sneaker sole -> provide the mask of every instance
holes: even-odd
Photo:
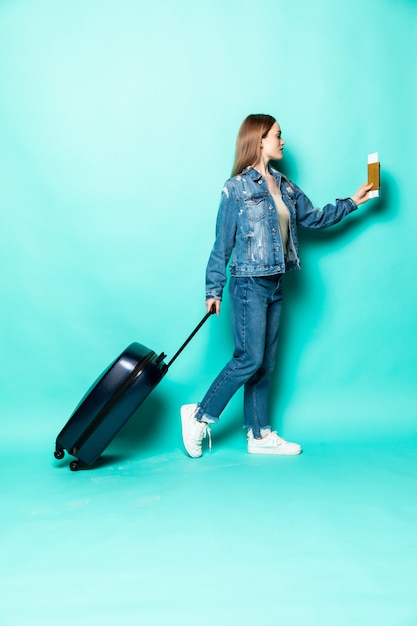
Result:
[[[272,455],[291,456],[295,456],[301,454],[302,448],[291,451],[287,450],[285,451],[278,448],[252,448],[248,446],[248,453],[253,454],[267,454]]]

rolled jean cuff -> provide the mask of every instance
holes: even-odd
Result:
[[[212,423],[216,423],[219,421],[219,417],[212,416],[206,413],[201,409],[200,405],[198,405],[198,408],[194,418],[198,420],[199,421],[203,421],[210,424]]]
[[[252,426],[244,426],[243,429],[247,428],[247,436],[251,438],[260,438],[271,432],[272,432],[271,426],[267,425],[257,429],[256,428],[255,429],[255,433]],[[256,430],[258,430],[258,432],[256,432]]]

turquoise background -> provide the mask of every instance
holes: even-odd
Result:
[[[151,626],[243,626],[287,624],[294,626],[417,626],[416,443],[416,211],[415,192],[417,4],[414,0],[258,0],[164,1],[103,0],[0,0],[0,286],[1,380],[0,626],[102,625]],[[298,457],[247,455],[241,425],[241,394],[233,400],[213,433],[213,452],[193,461],[183,452],[179,424],[179,405],[199,399],[232,350],[227,300],[219,318],[211,318],[93,469],[74,473],[52,456],[56,435],[92,381],[132,340],[172,355],[204,314],[204,270],[212,244],[220,189],[231,171],[236,133],[243,118],[250,112],[268,112],[278,117],[287,144],[282,169],[319,205],[353,193],[366,178],[367,153],[379,151],[382,167],[382,195],[327,232],[301,234],[303,271],[287,276],[285,312],[273,396],[274,427],[304,446]]]
[[[285,314],[277,372],[274,379],[274,425],[286,434],[306,440],[375,439],[416,433],[416,394],[415,373],[416,331],[415,231],[416,59],[416,2],[403,0],[256,2],[214,0],[207,4],[183,0],[177,2],[4,0],[0,1],[0,74],[1,338],[1,407],[3,436],[54,437],[92,381],[132,340],[172,355],[204,313],[204,269],[213,241],[215,219],[221,187],[231,171],[236,133],[243,118],[250,112],[268,112],[278,117],[287,146],[282,168],[318,206],[353,193],[366,179],[367,154],[378,150],[382,166],[382,198],[372,201],[329,232],[301,234],[303,271],[287,277]],[[156,419],[148,445],[179,445],[178,408],[184,402],[199,400],[232,351],[227,302],[219,319],[211,319],[171,370],[145,409]],[[232,401],[218,430],[240,438],[241,396]]]

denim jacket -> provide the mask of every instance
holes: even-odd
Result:
[[[212,298],[221,300],[226,280],[226,268],[233,251],[230,271],[232,276],[269,276],[300,268],[296,225],[311,229],[321,229],[331,226],[356,209],[357,205],[351,198],[336,200],[336,205],[328,204],[321,209],[315,208],[301,189],[289,181],[283,174],[269,166],[269,171],[274,177],[281,192],[282,198],[290,213],[289,232],[286,255],[284,255],[278,220],[277,210],[264,178],[253,167],[247,167],[242,173],[227,180],[223,188],[217,217],[215,242],[210,255],[206,271],[206,299]]]

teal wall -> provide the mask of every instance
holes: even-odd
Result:
[[[236,131],[249,112],[269,112],[279,119],[287,145],[283,168],[318,206],[353,193],[366,179],[367,153],[379,151],[382,167],[382,199],[371,202],[331,231],[301,235],[303,271],[287,278],[287,299],[273,402],[276,425],[286,434],[305,440],[363,439],[412,434],[416,432],[416,254],[414,241],[417,222],[415,168],[417,2],[410,0],[326,0],[190,1],[78,0],[0,0],[0,113],[1,407],[2,431],[9,437],[54,437],[92,380],[129,342],[137,340],[171,355],[204,313],[204,270],[213,239],[215,218],[222,184],[231,172]],[[177,411],[181,403],[198,400],[231,352],[227,303],[220,318],[211,318],[149,400],[143,415],[156,421],[149,440],[169,447],[179,442]],[[239,433],[241,398],[234,399],[218,428]]]

